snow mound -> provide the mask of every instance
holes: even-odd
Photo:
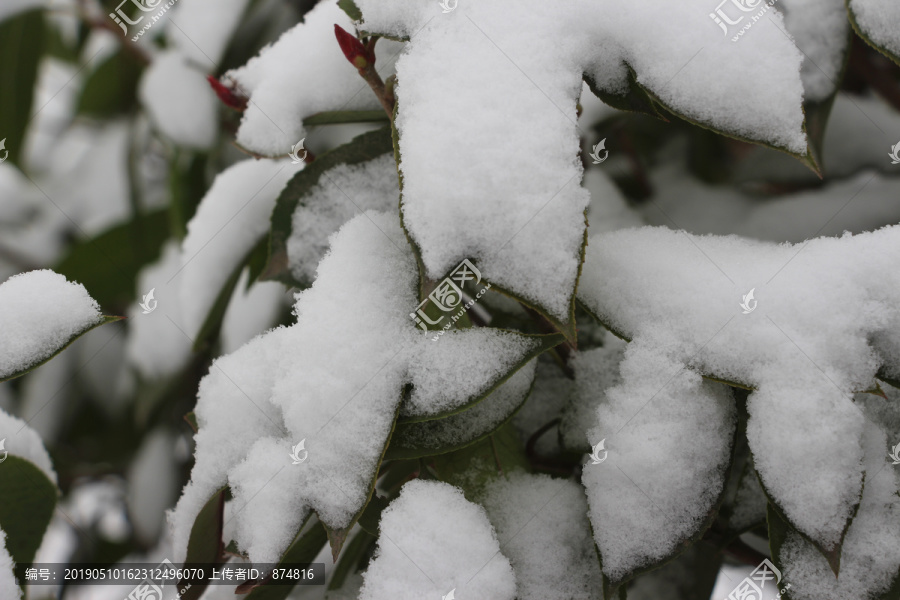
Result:
[[[900,32],[898,32],[897,24],[900,20],[900,5],[890,0],[849,0],[848,5],[857,25],[871,41],[892,53],[894,57],[900,56]]]
[[[58,480],[49,455],[38,433],[28,426],[27,422],[0,410],[0,440],[4,440],[4,449],[10,456],[16,456],[28,460],[38,468],[55,484]]]
[[[503,555],[492,527],[483,508],[466,500],[461,490],[445,483],[434,481],[413,480],[403,487],[399,496],[384,510],[379,527],[379,539],[375,557],[364,574],[364,583],[359,596],[360,600],[419,600],[423,598],[442,598],[455,589],[454,598],[490,598],[494,600],[513,600],[516,596],[516,580],[508,559]]]
[[[98,324],[102,318],[98,305],[81,284],[67,281],[64,276],[49,270],[38,270],[13,276],[0,285],[0,329],[3,333],[0,343],[0,378],[7,377],[33,366],[47,359],[67,345],[71,339]]]

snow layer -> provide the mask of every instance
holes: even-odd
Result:
[[[275,329],[258,337],[234,353],[216,360],[207,376],[201,381],[196,412],[199,426],[195,464],[191,480],[171,517],[176,555],[183,557],[193,519],[212,493],[227,482],[234,492],[238,544],[256,562],[274,562],[285,548],[304,513],[311,507],[330,528],[347,527],[368,496],[369,487],[399,406],[405,384],[414,388],[404,412],[412,416],[427,416],[460,408],[489,388],[538,347],[538,340],[499,330],[450,330],[436,343],[423,334],[408,315],[418,303],[416,263],[408,244],[394,245],[403,236],[397,216],[368,212],[353,219],[331,238],[331,249],[320,265],[314,286],[297,295],[295,326]],[[291,464],[291,448],[305,439],[306,458],[300,465]]]
[[[865,462],[867,474],[865,487],[859,510],[845,538],[842,551],[839,577],[837,579],[820,552],[796,533],[790,533],[781,551],[785,577],[792,585],[791,597],[797,600],[837,600],[847,598],[878,598],[888,590],[897,577],[900,564],[900,485],[896,471],[887,457],[891,445],[882,430],[870,422],[866,426],[864,445],[866,454]]]
[[[14,562],[11,557],[6,548],[6,533],[0,528],[0,598],[7,600],[19,600],[22,596],[22,592],[18,585],[14,575]]]
[[[900,55],[900,33],[896,24],[900,21],[900,6],[897,2],[890,0],[849,0],[849,7],[857,24],[865,35],[874,43],[885,48],[896,57]]]
[[[55,484],[58,480],[50,458],[39,435],[24,421],[6,413],[0,410],[0,440],[5,440],[5,449],[10,455],[19,457],[28,460],[38,468]]]
[[[461,490],[443,482],[414,480],[403,487],[399,496],[383,512],[379,526],[379,538],[375,556],[365,573],[359,600],[415,600],[444,597],[454,590],[450,597],[469,598],[489,598],[493,600],[513,600],[516,596],[516,579],[508,559],[502,553],[495,534],[483,508],[466,500]]]
[[[0,378],[10,376],[47,359],[66,345],[73,338],[99,323],[101,319],[98,305],[81,284],[67,281],[64,276],[49,270],[38,270],[14,276],[0,285],[0,330],[3,334],[0,344]]]
[[[708,21],[708,1],[696,0],[676,10],[661,0],[641,3],[568,0],[564,7],[535,0],[499,0],[461,4],[449,14],[442,14],[438,3],[360,0],[365,30],[412,38],[397,65],[401,169],[404,178],[403,211],[405,225],[420,248],[428,276],[438,280],[464,257],[475,258],[485,277],[566,322],[578,268],[588,194],[577,185],[581,175],[575,109],[585,71],[606,91],[624,92],[628,64],[634,68],[639,82],[676,110],[693,119],[740,136],[766,141],[802,154],[806,148],[801,107],[800,53],[773,22],[764,18],[740,44],[723,43],[716,26]]]
[[[845,55],[849,50],[849,24],[844,0],[780,0],[779,7],[785,11],[784,25],[798,48],[804,55],[801,72],[806,101],[822,101],[834,92],[838,86],[844,61]]]
[[[157,55],[142,77],[138,92],[141,103],[156,127],[176,145],[194,149],[208,149],[215,143],[218,130],[218,99],[206,80],[206,74],[196,66],[188,62],[188,57],[180,52],[172,50]],[[211,10],[212,15],[217,11]]]
[[[604,439],[607,459],[599,464],[587,463],[581,477],[587,492],[595,539],[601,553],[604,573],[613,580],[621,580],[636,569],[659,561],[674,552],[678,544],[695,534],[707,517],[723,489],[736,420],[735,411],[728,389],[723,385],[704,382],[701,377],[670,358],[660,349],[635,344],[628,347],[620,367],[623,383],[606,390],[604,400],[596,410],[596,426],[588,431],[588,440],[592,446]],[[579,386],[603,387],[604,381],[589,381],[590,376],[603,370],[582,370],[575,371]]]
[[[220,62],[231,36],[238,26],[250,0],[179,0],[170,13],[166,13],[166,36],[169,42],[186,56],[192,62],[208,66],[211,69]]]
[[[220,335],[222,354],[228,354],[235,351],[256,336],[275,325],[279,317],[288,304],[288,296],[283,285],[277,282],[255,282],[248,290],[249,269],[245,269],[241,274],[233,295],[223,318]]]
[[[574,481],[555,479],[545,475],[514,473],[507,478],[494,480],[487,485],[482,502],[497,533],[502,553],[509,558],[516,574],[517,600],[542,600],[550,598],[565,598],[569,600],[599,600],[602,596],[602,577],[587,518],[588,509],[583,489]]]
[[[192,339],[196,337],[223,286],[240,263],[269,230],[269,220],[277,198],[290,178],[303,167],[304,162],[296,165],[286,160],[277,161],[248,159],[230,167],[218,175],[200,203],[194,216],[188,224],[188,233],[182,244],[182,270],[178,273],[184,323]]]
[[[305,15],[304,21],[288,31],[277,41],[264,49],[244,66],[226,73],[223,79],[235,82],[241,91],[250,95],[251,100],[244,114],[237,136],[238,143],[244,147],[267,156],[286,155],[292,146],[308,134],[302,120],[318,112],[335,110],[380,109],[380,105],[355,68],[347,62],[335,39],[334,28],[335,23],[349,31],[355,30],[351,19],[332,1],[319,3]],[[400,44],[387,40],[380,40],[376,47],[376,66],[384,79],[390,74],[391,58],[399,52]]]
[[[615,330],[634,340],[625,355],[649,355],[643,365],[622,374],[627,387],[637,385],[656,370],[650,356],[672,361],[672,365],[755,387],[748,400],[748,440],[763,484],[794,525],[826,548],[837,542],[861,490],[863,416],[849,396],[855,391],[873,388],[875,372],[883,365],[894,368],[900,363],[900,344],[896,338],[900,316],[895,293],[900,283],[893,264],[900,246],[900,227],[888,227],[872,233],[813,239],[799,246],[758,242],[735,237],[695,236],[662,228],[627,230],[592,237],[578,297]],[[744,298],[753,289],[754,299]]]
[[[328,248],[328,238],[348,220],[362,211],[371,210],[385,211],[396,210],[400,196],[396,164],[392,154],[388,154],[367,162],[353,165],[341,164],[324,173],[319,183],[307,193],[292,215],[291,237],[286,241],[290,267],[293,277],[301,282],[311,282],[315,277],[315,270]]]

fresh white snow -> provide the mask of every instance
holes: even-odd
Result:
[[[14,563],[6,548],[6,533],[0,528],[0,596],[5,600],[19,600],[22,596],[22,592],[18,585],[14,575]]]
[[[55,484],[58,480],[50,458],[39,435],[24,421],[0,410],[0,441],[5,439],[4,450],[10,454],[28,460],[38,468]]]

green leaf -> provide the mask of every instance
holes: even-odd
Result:
[[[484,399],[465,410],[448,417],[420,422],[399,423],[396,427],[384,459],[409,459],[446,453],[461,449],[489,435],[510,420],[526,401],[533,387],[534,381],[533,374],[524,381],[524,372],[518,371],[511,378],[487,395]]]
[[[309,192],[316,187],[324,173],[340,164],[357,164],[371,160],[392,151],[390,128],[383,128],[378,130],[365,133],[355,138],[348,143],[323,154],[293,177],[281,192],[272,215],[268,259],[266,267],[260,277],[264,280],[278,280],[290,286],[304,288],[310,285],[312,281],[298,281],[293,278],[288,265],[287,242],[291,235],[293,214]]]
[[[137,275],[141,268],[157,259],[163,244],[169,236],[169,229],[166,210],[159,210],[136,218],[129,222],[111,228],[92,239],[78,242],[72,246],[68,253],[54,269],[71,281],[78,281],[88,289],[101,306],[124,308],[134,300]]]
[[[197,516],[191,530],[185,562],[190,563],[214,564],[218,565],[224,563],[224,544],[222,540],[224,505],[227,485],[212,495]],[[202,594],[208,585],[206,581],[200,583],[192,582],[191,586],[182,597],[187,600],[197,600]],[[187,581],[181,581],[178,586],[180,590],[187,585]]]
[[[39,468],[29,461],[18,456],[9,455],[0,466],[0,527],[6,534],[6,547],[15,563],[31,563],[34,558],[55,509],[58,493],[56,486]]]
[[[640,598],[651,597],[655,600],[710,600],[723,559],[722,554],[714,546],[699,541],[669,563],[636,579],[628,591]]]
[[[325,111],[311,115],[302,121],[305,127],[324,125],[354,123],[376,123],[381,122],[388,123],[389,119],[384,110],[352,110],[348,111]]]
[[[77,103],[77,114],[107,118],[114,115],[131,113],[137,102],[137,88],[144,66],[130,53],[120,49],[96,68],[87,78]]]
[[[124,317],[112,316],[101,316],[100,320],[96,323],[76,333],[63,345],[46,357],[35,363],[25,368],[8,375],[0,377],[0,383],[20,377],[36,369],[49,361],[71,345],[78,338],[90,331],[105,324],[122,320]]]
[[[355,22],[362,21],[363,17],[362,13],[353,0],[338,0],[338,6]]]
[[[523,469],[530,472],[531,468],[523,449],[517,431],[510,423],[506,423],[482,440],[456,451],[436,456],[431,459],[431,466],[439,479],[461,488],[469,501],[477,502],[485,485],[490,479],[507,474],[517,469]]]
[[[311,516],[306,518],[299,528],[294,540],[282,556],[279,565],[306,563],[312,563],[327,541],[326,529],[316,520],[310,522]],[[263,583],[253,588],[250,594],[246,596],[247,600],[284,600],[290,593],[295,584],[278,584],[273,580],[265,580]]]
[[[333,571],[327,590],[331,591],[340,589],[344,584],[348,575],[362,569],[365,561],[369,552],[376,542],[377,537],[365,530],[360,530],[346,546]]]
[[[847,8],[850,23],[853,29],[859,37],[872,47],[879,51],[895,63],[895,64],[900,65],[900,57],[889,50],[885,47],[873,41],[861,27],[852,8],[851,0],[845,0]]]
[[[22,154],[26,129],[32,118],[34,92],[40,60],[44,49],[45,28],[43,10],[32,10],[6,20],[0,21],[0,140],[5,140],[5,150],[0,150],[0,158],[5,157],[5,152],[9,153],[7,160],[21,168]]]

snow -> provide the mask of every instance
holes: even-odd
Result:
[[[198,64],[206,65],[211,69],[221,61],[232,35],[239,25],[250,0],[178,0],[173,9],[166,14],[165,32],[168,41],[191,61]]]
[[[574,113],[585,71],[606,91],[621,91],[626,80],[626,63],[634,67],[639,81],[669,105],[690,118],[737,135],[764,140],[802,155],[807,147],[802,126],[800,64],[802,56],[772,21],[765,20],[738,44],[723,43],[716,26],[708,21],[708,2],[697,0],[676,10],[665,2],[625,3],[568,2],[567,10],[535,0],[464,3],[445,16],[437,3],[361,0],[365,31],[413,37],[397,64],[399,110],[396,122],[400,137],[404,224],[420,248],[428,277],[437,280],[464,257],[474,258],[487,279],[566,322],[576,278],[584,226],[583,213],[588,195],[578,185],[581,174]]]
[[[448,331],[437,343],[421,333],[409,315],[418,303],[418,276],[410,247],[393,242],[403,236],[397,216],[368,212],[351,219],[331,240],[331,249],[320,265],[314,286],[296,296],[296,325],[274,329],[214,362],[209,374],[201,381],[196,412],[198,423],[196,460],[191,480],[171,517],[176,553],[183,553],[194,518],[208,498],[226,482],[231,484],[236,505],[237,542],[257,562],[273,562],[285,548],[289,531],[305,508],[313,508],[324,523],[333,528],[347,527],[368,496],[371,481],[393,423],[406,383],[413,387],[406,414],[426,416],[459,409],[492,386],[538,347],[539,341],[509,332],[485,329]],[[299,465],[291,464],[291,448],[304,439],[307,459]]]
[[[142,76],[138,90],[140,102],[157,129],[176,145],[199,150],[208,149],[215,143],[219,129],[218,116],[219,101],[206,80],[206,73],[188,61],[188,57],[175,49],[158,54]]]
[[[791,597],[797,600],[834,600],[846,598],[880,598],[891,586],[897,576],[900,562],[900,497],[900,484],[895,470],[887,456],[891,443],[879,427],[870,422],[866,426],[864,443],[867,477],[861,504],[844,541],[838,578],[836,578],[822,555],[798,534],[791,532],[781,550],[785,578],[792,584]]]
[[[582,481],[586,489],[595,538],[602,557],[603,572],[614,581],[622,580],[635,570],[659,561],[676,551],[679,544],[693,536],[708,517],[723,489],[736,421],[735,411],[727,386],[703,381],[700,375],[685,369],[662,350],[635,342],[626,349],[620,367],[623,382],[607,390],[596,411],[596,425],[588,430],[588,441],[592,446],[604,439],[608,458],[599,464],[588,463],[584,468]],[[583,370],[584,361],[578,360],[575,374],[580,387],[593,386],[600,395],[606,379],[590,380],[591,375],[602,373],[603,369]]]
[[[84,332],[100,322],[102,316],[99,311],[99,307],[81,284],[67,281],[65,277],[50,270],[37,270],[11,277],[0,285],[0,331],[4,331],[0,350],[0,377],[8,377],[44,361],[61,349],[74,337]]]
[[[900,38],[896,25],[900,18],[900,6],[891,0],[849,0],[848,6],[860,29],[874,43],[885,48],[896,57],[900,55]]]
[[[900,221],[900,206],[884,200],[900,194],[900,182],[867,170],[842,180],[834,180],[819,189],[798,192],[762,201],[757,197],[728,188],[708,186],[670,165],[660,170],[651,177],[658,195],[641,210],[649,223],[661,225],[676,223],[681,228],[694,233],[734,234],[779,242],[801,242],[817,235],[838,236],[847,231],[858,233],[877,228],[886,223]]]
[[[0,440],[5,440],[4,448],[9,455],[16,456],[28,460],[44,473],[51,482],[56,483],[57,477],[50,458],[39,435],[24,421],[6,413],[0,410]]]
[[[442,598],[455,589],[453,597],[466,598],[490,598],[494,600],[513,600],[516,596],[516,579],[508,559],[502,553],[495,534],[483,508],[466,500],[461,490],[443,482],[414,480],[403,487],[399,496],[383,512],[379,526],[378,545],[375,556],[364,574],[364,581],[359,600],[419,600],[423,598]]]
[[[874,375],[881,365],[894,370],[900,361],[900,345],[895,334],[900,316],[894,302],[898,283],[890,265],[900,240],[900,227],[890,227],[854,236],[812,239],[801,245],[764,243],[735,237],[701,236],[649,227],[593,236],[578,296],[590,309],[615,330],[634,340],[625,355],[648,355],[631,373],[621,369],[625,387],[640,385],[659,365],[671,360],[671,369],[682,368],[755,387],[748,400],[749,419],[747,433],[755,464],[765,487],[795,526],[826,548],[837,542],[861,490],[863,417],[849,395],[874,386]],[[742,314],[741,299],[754,288],[753,312]]]
[[[325,172],[319,183],[305,194],[292,215],[291,235],[286,243],[291,272],[294,278],[301,282],[311,282],[315,277],[315,268],[328,249],[328,238],[347,221],[361,211],[372,210],[385,211],[396,210],[400,196],[396,164],[391,153],[373,160],[353,165],[341,164]],[[406,243],[405,240],[396,240],[398,244]]]
[[[532,475],[519,472],[490,482],[486,487],[482,501],[499,538],[501,551],[509,558],[516,574],[517,600],[541,600],[549,598],[566,598],[572,600],[599,600],[602,596],[602,577],[587,518],[588,509],[583,490],[576,482],[552,478],[546,475]]]
[[[255,282],[248,290],[249,269],[245,269],[241,274],[233,295],[223,318],[220,335],[221,341],[221,354],[228,354],[235,351],[257,335],[274,326],[287,304],[287,296],[283,285],[276,282]]]
[[[240,263],[269,230],[271,213],[276,200],[289,179],[304,166],[285,161],[247,159],[234,165],[219,174],[201,201],[194,216],[188,224],[188,233],[182,244],[182,270],[177,274],[180,289],[183,321],[191,338],[196,337],[223,286]]]
[[[849,51],[849,24],[844,0],[780,0],[779,6],[784,12],[784,25],[798,48],[804,55],[801,73],[806,101],[823,101],[838,88],[846,53]]]
[[[334,37],[334,24],[353,32],[353,23],[335,2],[321,2],[304,16],[304,22],[293,27],[244,66],[227,72],[222,81],[231,80],[251,98],[238,131],[237,140],[241,146],[266,156],[285,155],[292,146],[309,133],[301,121],[305,118],[322,111],[340,110],[379,109],[380,104],[352,65],[347,62]],[[376,46],[376,66],[383,79],[391,75],[390,60],[400,49],[400,43],[381,39]]]
[[[0,528],[0,596],[5,600],[16,600],[22,598],[22,592],[18,585],[14,575],[14,562],[6,548],[6,533]]]
[[[169,281],[176,275],[182,264],[181,253],[177,242],[169,241],[163,246],[160,257],[157,261],[143,268],[138,275],[136,302],[129,307],[127,320],[128,330],[125,353],[128,361],[144,380],[160,379],[175,374],[185,365],[191,354],[192,340],[188,337],[182,315],[181,296],[178,289],[178,281]],[[146,315],[139,304],[152,289],[157,307]]]
[[[148,433],[143,439],[135,457],[128,467],[126,497],[129,518],[137,537],[146,544],[152,544],[163,530],[165,510],[171,507],[177,497],[179,483],[178,466],[175,455],[175,439],[171,433],[160,428]]]

